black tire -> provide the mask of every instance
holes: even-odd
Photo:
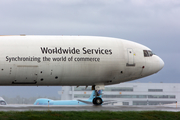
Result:
[[[99,97],[97,97],[93,99],[93,104],[97,105],[101,105],[103,102],[101,98]]]
[[[93,104],[96,105],[96,98],[93,99]]]

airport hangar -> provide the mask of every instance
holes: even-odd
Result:
[[[103,100],[109,100],[116,101],[111,103],[111,104],[116,105],[159,105],[168,104],[179,103],[180,101],[180,84],[174,83],[120,83],[122,84],[110,85],[105,87],[105,90],[103,90],[103,97],[102,95]],[[61,96],[61,100],[72,100],[83,99],[87,99],[90,97],[91,91],[92,93],[91,87],[87,87],[78,86],[80,87],[70,86],[63,86],[62,89],[62,91],[58,91],[58,95],[59,93]]]

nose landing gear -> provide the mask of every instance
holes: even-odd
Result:
[[[104,85],[99,86],[99,85],[94,86],[96,85],[92,86],[92,90],[95,90],[95,94],[92,102],[93,102],[94,105],[101,105],[103,102],[102,97],[101,99],[102,93],[102,89],[104,89]]]

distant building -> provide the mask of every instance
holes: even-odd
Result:
[[[180,84],[174,83],[121,83],[121,84],[106,86],[104,91],[103,92],[103,100],[114,100],[118,102],[116,103],[113,104],[126,105],[157,105],[170,104],[178,102],[180,102]],[[59,91],[59,94],[61,94],[61,99],[64,100],[83,99],[89,98],[90,95],[92,91],[91,92],[91,87],[87,87],[87,89],[84,88],[86,87],[62,87],[62,91]]]

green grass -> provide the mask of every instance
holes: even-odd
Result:
[[[118,112],[102,111],[98,112],[84,111],[76,112],[72,111],[68,112],[62,111],[30,111],[20,112],[16,112],[10,111],[12,112],[0,112],[0,120],[62,120],[92,120],[90,119],[97,120],[180,120],[180,112],[170,112],[156,111],[152,111],[134,112],[129,111],[125,112]]]

